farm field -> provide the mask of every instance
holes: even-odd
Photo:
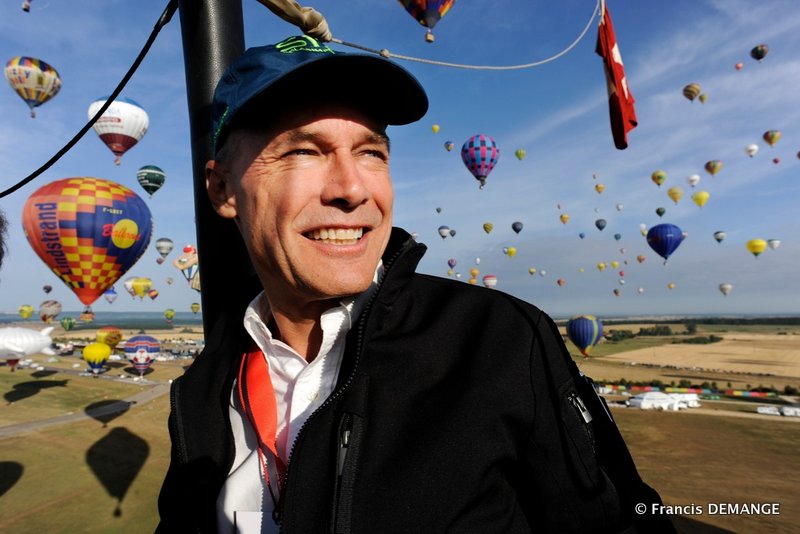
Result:
[[[10,434],[0,440],[0,531],[25,533],[52,532],[151,532],[157,523],[157,495],[169,462],[169,441],[166,425],[169,408],[168,396],[163,394],[118,413]],[[796,444],[800,439],[800,422],[784,417],[756,416],[754,402],[704,401],[701,409],[676,413],[614,408],[613,413],[645,481],[658,490],[667,505],[773,502],[780,503],[780,516],[704,515],[673,518],[680,532],[791,532],[800,521],[800,488],[793,480],[800,467]],[[0,367],[0,386],[7,402],[0,411],[0,428],[84,411],[88,405],[130,398],[168,385],[192,360],[157,361],[143,381],[135,381],[125,362],[114,362],[114,368],[97,379],[82,375],[72,366],[81,360],[71,355],[48,363],[45,356],[34,356],[35,363],[46,366],[46,371]],[[605,342],[596,348],[607,351],[605,356],[575,357],[580,368],[597,380],[677,380],[732,382],[735,388],[750,384],[799,385],[791,360],[779,368],[786,376],[759,374],[755,363],[750,375],[727,370],[735,356],[719,356],[720,370],[706,370],[669,352],[672,346],[688,350],[713,348],[716,352],[749,353],[748,359],[776,360],[773,351],[796,351],[800,338],[773,332],[718,332],[726,341],[709,345],[671,345],[668,340],[652,338],[663,343],[645,348]],[[652,351],[664,357],[657,366],[641,365]],[[700,352],[694,358],[713,358]]]

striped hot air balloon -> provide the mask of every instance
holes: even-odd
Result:
[[[119,165],[124,153],[138,143],[146,133],[149,126],[149,117],[146,111],[136,102],[128,98],[118,97],[95,123],[93,127],[100,138],[115,155],[115,164]],[[88,117],[92,119],[109,98],[103,97],[91,103],[88,109]]]
[[[568,322],[566,330],[569,339],[580,351],[583,356],[588,357],[590,350],[601,340],[603,333],[603,326],[601,321],[594,315],[579,315],[571,318]]]
[[[55,68],[40,59],[22,56],[17,56],[8,61],[5,68],[5,76],[14,91],[23,99],[30,109],[31,118],[36,117],[34,109],[48,101],[59,93],[61,86],[61,79]]]

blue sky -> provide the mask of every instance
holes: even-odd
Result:
[[[588,312],[602,316],[708,314],[798,314],[800,291],[797,201],[800,197],[800,91],[800,11],[795,0],[619,1],[609,3],[639,121],[624,152],[613,148],[601,59],[595,54],[596,24],[570,53],[541,67],[512,71],[462,70],[402,61],[428,90],[431,105],[427,116],[414,125],[392,128],[392,173],[396,190],[395,224],[415,233],[429,248],[419,270],[446,277],[450,257],[465,282],[478,257],[480,273],[498,276],[498,288],[530,301],[558,318]],[[9,86],[0,92],[0,189],[5,189],[49,159],[85,122],[88,104],[113,90],[145,41],[166,2],[34,0],[30,14],[10,0],[0,7],[0,47],[5,62],[18,54],[42,58],[61,72],[62,92],[39,109],[36,120]],[[139,167],[153,163],[167,171],[167,184],[147,201],[154,218],[154,238],[171,237],[178,248],[195,242],[187,107],[179,19],[177,15],[162,33],[122,95],[138,101],[150,114],[150,131],[115,167],[112,155],[92,131],[44,175],[0,203],[11,223],[8,258],[0,275],[0,311],[13,312],[21,304],[57,298],[67,310],[79,310],[82,304],[46,267],[25,242],[20,223],[22,204],[39,186],[64,177],[93,176],[116,180],[147,198],[134,177]],[[544,59],[562,50],[581,32],[594,7],[593,0],[459,1],[435,29],[436,43],[424,43],[424,31],[394,0],[321,0],[308,2],[325,14],[336,38],[399,54],[476,65],[514,65]],[[99,311],[160,311],[170,306],[184,312],[197,297],[169,261],[159,267],[153,245],[126,276],[150,276],[161,295],[154,301],[131,300],[118,283],[119,298],[112,306],[99,299],[93,307]],[[483,189],[462,164],[458,149],[468,137],[480,133],[493,136],[501,150],[500,160]],[[252,0],[244,1],[247,46],[273,42],[298,32]],[[666,264],[649,248],[638,226],[672,222],[689,235]],[[692,203],[686,177],[693,173],[703,177],[695,190],[707,190],[712,197],[702,210]],[[750,238],[781,239],[781,246],[754,258],[744,246]],[[683,98],[682,87],[698,81],[709,98],[705,104]],[[760,64],[749,57],[751,47],[766,42],[771,51]],[[725,168],[713,178],[702,170],[705,161],[722,159]],[[780,129],[783,138],[772,148],[761,139],[764,130]],[[685,196],[677,206],[665,194],[674,185],[684,188]],[[659,188],[649,178],[657,168],[667,171],[667,181]],[[436,230],[442,224],[458,231],[454,238],[441,239]],[[753,142],[762,148],[755,158],[747,158],[743,148]],[[597,262],[620,262],[620,268],[598,271]],[[717,288],[722,281],[734,284],[727,298]],[[593,226],[597,217],[609,221],[602,233]],[[728,237],[718,245],[712,235],[722,229]],[[513,221],[525,223],[520,235],[510,230]],[[502,249],[512,245],[519,251],[512,259]],[[518,147],[528,152],[521,162],[513,156]],[[442,147],[448,139],[457,145],[451,153]],[[482,223],[493,222],[494,230],[487,236]],[[46,283],[55,288],[47,297],[40,288]],[[571,215],[566,226],[558,220],[561,212]],[[658,206],[668,210],[662,219],[654,213]],[[598,181],[606,186],[601,195],[593,188]]]

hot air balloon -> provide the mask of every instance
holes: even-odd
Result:
[[[607,225],[607,224],[606,220],[601,218],[602,219],[598,219],[595,221],[595,225],[601,232]]]
[[[683,96],[692,101],[701,93],[701,87],[699,83],[690,83],[683,88]]]
[[[622,211],[624,207],[623,204],[619,203],[618,202],[615,206],[616,210],[618,211]]]
[[[670,290],[671,290],[675,289],[676,285],[674,282],[671,282],[667,284],[667,288]]]
[[[584,357],[588,357],[590,351],[601,340],[603,333],[603,326],[601,321],[594,315],[582,315],[573,317],[568,321],[566,329],[567,335],[570,340],[580,351]]]
[[[699,191],[692,194],[691,198],[698,206],[702,208],[707,202],[711,195],[706,191]]]
[[[774,146],[780,139],[782,135],[781,131],[775,130],[768,130],[763,134],[763,138],[770,146]]]
[[[718,287],[720,292],[724,295],[727,296],[731,292],[733,287],[732,284],[728,283],[720,283]]]
[[[139,373],[140,377],[144,375],[154,359],[160,354],[161,348],[160,342],[156,338],[146,335],[137,335],[132,337],[126,342],[125,349],[125,355],[129,361]]]
[[[522,231],[523,227],[523,223],[518,221],[517,221],[513,223],[512,224],[512,230],[517,234],[518,234]]]
[[[447,226],[443,225],[438,228],[438,232],[440,236],[444,239],[449,236],[450,228]]]
[[[537,271],[534,267],[530,267],[528,271],[531,276],[535,275],[535,274]]]
[[[495,288],[497,284],[497,277],[494,275],[488,274],[490,275],[485,275],[482,280],[485,287],[490,288]]]
[[[439,21],[445,15],[455,2],[455,0],[398,0],[408,13],[423,26],[428,29],[424,39],[431,44],[435,40],[432,31],[434,27]]]
[[[53,300],[44,300],[40,305],[39,310],[39,314],[42,321],[46,323],[51,323],[54,318],[62,311],[62,305],[59,301]]]
[[[721,170],[723,166],[723,162],[720,160],[711,160],[706,163],[704,167],[707,172],[712,176],[714,176]]]
[[[432,132],[435,134],[439,132],[440,130],[440,125],[438,124],[433,124],[431,127]]]
[[[93,311],[90,306],[85,306],[80,315],[79,316],[80,321],[85,323],[89,323],[93,322],[95,316]]]
[[[200,311],[201,305],[200,307],[200,303],[196,302],[192,302],[190,306],[190,310],[194,313],[192,314],[196,314]]]
[[[171,308],[169,308],[164,311],[164,316],[168,324],[171,324],[176,314],[175,310]]]
[[[617,233],[613,236],[615,240],[619,241],[622,237],[623,236],[619,233]]]
[[[118,280],[139,258],[150,243],[152,225],[151,214],[144,201],[129,189],[112,181],[96,178],[80,177],[62,179],[43,186],[29,197],[23,209],[23,226],[27,240],[36,253],[75,294],[83,304],[89,305]]]
[[[449,258],[447,262],[448,265],[451,269],[455,267],[457,263],[457,260],[454,258]]]
[[[560,221],[564,224],[567,224],[570,218],[569,214],[563,213],[559,216]]]
[[[511,246],[513,247],[508,247],[506,253],[507,254],[509,258],[513,258],[517,253],[517,251],[516,247],[515,247]]]
[[[601,272],[602,272],[606,269],[607,265],[605,262],[601,262],[597,263],[597,269]]]
[[[599,194],[602,194],[605,189],[605,185],[601,183],[599,183],[594,186],[595,191]]]
[[[113,351],[121,341],[123,336],[122,332],[118,327],[112,326],[104,326],[97,330],[96,335],[96,342],[108,345],[111,349]]]
[[[27,305],[20,305],[18,309],[18,313],[22,319],[26,320],[30,318],[33,314],[35,310],[33,306],[25,304]]]
[[[708,100],[708,96],[707,93],[701,93],[698,98],[698,99],[703,105]]]
[[[655,211],[658,216],[661,217],[666,213],[666,209],[663,207],[658,207]]]
[[[722,231],[715,231],[713,235],[715,240],[719,243],[720,243],[724,240],[726,236],[726,232]]]
[[[693,174],[687,177],[687,182],[693,189],[701,180],[701,176],[697,174]]]
[[[660,187],[665,180],[666,180],[667,176],[666,172],[662,170],[656,170],[651,175],[651,179],[656,185]]]
[[[181,273],[189,284],[190,288],[200,292],[201,288],[200,281],[198,258],[196,249],[191,245],[187,244],[183,249],[183,254],[179,257],[173,260],[173,266],[180,270]],[[448,227],[440,227],[439,232],[442,233],[442,228]]]
[[[760,62],[765,58],[769,51],[769,47],[765,44],[760,44],[751,49],[750,54],[752,58]]]
[[[445,149],[449,152],[452,151],[455,146],[454,142],[452,141],[446,141],[444,144]]]
[[[776,157],[774,158],[773,158],[772,162],[777,165],[778,164],[780,163],[780,158]]]
[[[565,280],[562,278],[558,278],[556,282],[559,287],[563,287],[565,284]]]
[[[521,148],[515,151],[515,155],[517,159],[521,161],[525,158],[526,154],[526,150]]]
[[[110,347],[103,343],[96,342],[87,345],[83,350],[83,357],[86,362],[95,376],[101,372],[112,351]]]
[[[30,5],[32,1],[33,0],[23,0],[21,7],[21,9],[25,12],[29,12],[30,10]]]
[[[60,324],[65,331],[65,332],[69,331],[75,326],[76,322],[76,320],[72,317],[65,317],[60,320]]]
[[[682,189],[678,186],[674,186],[668,190],[667,194],[674,202],[677,205],[684,193]]]
[[[543,269],[539,271],[540,276],[542,277],[546,276],[547,272],[547,271]]]
[[[497,163],[499,158],[500,152],[493,138],[487,135],[481,134],[470,137],[463,145],[461,151],[462,160],[467,168],[480,183],[480,189],[484,187],[487,178]]]
[[[578,235],[580,239],[584,239],[585,238],[585,234],[584,232],[580,232]]]
[[[168,285],[172,285],[173,281],[174,281],[173,278],[169,277],[166,278],[166,282]]]
[[[487,235],[488,234],[492,232],[491,231],[493,230],[493,225],[491,222],[487,222],[483,224],[483,229]]]
[[[780,247],[781,241],[777,239],[770,239],[766,241],[770,249],[775,250]]]
[[[154,300],[158,297],[159,293],[160,292],[156,289],[150,289],[147,293],[148,297],[152,300]]]
[[[52,290],[52,286],[50,285],[44,285],[41,289],[45,292],[43,293],[49,294]]]
[[[42,60],[30,57],[20,56],[13,58],[7,62],[4,73],[6,78],[14,91],[23,99],[30,109],[30,114],[33,119],[36,115],[34,109],[56,96],[61,89],[61,79],[58,73],[53,67]]]
[[[646,260],[646,257],[643,255],[638,255],[636,259],[637,259],[637,262],[641,264],[642,263]]]
[[[122,155],[140,141],[147,131],[149,124],[149,117],[145,110],[136,102],[128,98],[118,97],[94,124],[93,128],[100,138],[115,155],[115,164],[120,165]],[[103,97],[91,103],[88,109],[88,116],[91,120],[108,99],[108,97]]]
[[[650,228],[647,234],[647,241],[650,247],[665,260],[665,264],[670,255],[676,250],[683,240],[684,236],[680,228],[675,225],[666,223],[662,223]]]
[[[758,152],[760,147],[756,144],[750,144],[745,147],[745,153],[751,158],[755,156]]]
[[[136,294],[133,287],[133,282],[138,278],[136,277],[130,277],[126,279],[125,279],[123,283],[123,286],[127,292],[132,296],[130,297],[136,297]]]
[[[152,279],[145,277],[138,277],[133,280],[132,285],[133,291],[135,295],[142,299],[148,293],[152,286]]]
[[[613,269],[617,269],[619,266],[619,262],[616,260],[612,260],[610,263],[610,264]]]
[[[148,193],[150,197],[158,190],[162,187],[165,181],[165,172],[160,168],[154,165],[146,165],[137,170],[137,180],[144,190]]]
[[[767,247],[767,242],[763,239],[750,239],[746,244],[746,248],[757,258]]]
[[[451,237],[455,237],[456,233],[457,233],[455,229],[452,228],[449,230],[449,234]]]

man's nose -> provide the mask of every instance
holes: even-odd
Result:
[[[355,158],[350,154],[334,156],[322,195],[323,203],[347,209],[352,209],[366,202],[370,197],[371,193],[364,175],[366,171],[360,168]]]

